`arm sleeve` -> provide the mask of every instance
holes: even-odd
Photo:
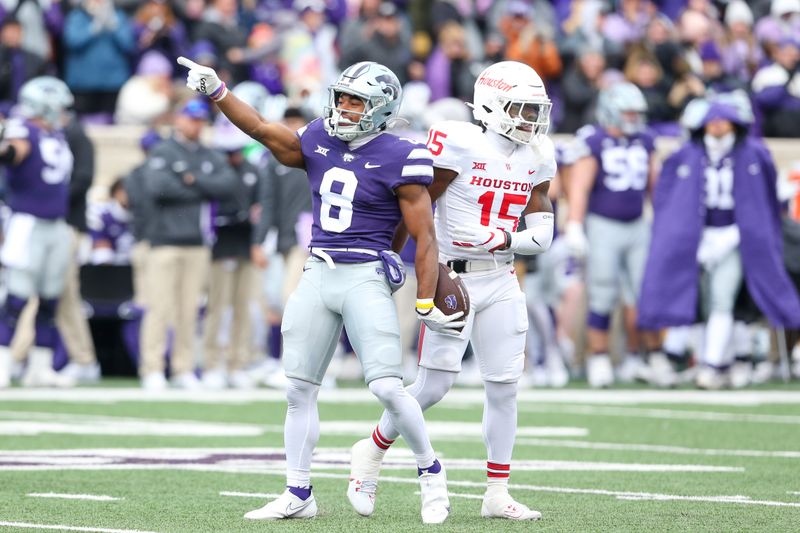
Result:
[[[523,255],[530,255],[544,252],[549,248],[552,242],[554,230],[554,214],[547,212],[538,212],[525,215],[524,218],[526,229],[522,231],[511,233],[511,240],[509,249],[515,253]]]
[[[433,182],[433,157],[428,149],[423,144],[411,144],[410,150],[406,150],[407,155],[398,162],[399,168],[399,172],[394,174],[394,180],[389,185],[393,189],[406,184],[420,184],[427,187]]]

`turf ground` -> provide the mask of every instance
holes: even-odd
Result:
[[[103,387],[64,391],[0,390],[0,531],[197,532],[277,531],[331,532],[470,531],[561,531],[800,532],[800,383],[732,392],[656,391],[643,389],[526,391],[521,394],[518,437],[511,477],[512,494],[544,515],[536,524],[480,519],[480,499],[485,481],[485,452],[481,436],[482,390],[456,389],[427,415],[434,445],[449,473],[452,513],[444,526],[422,527],[413,458],[404,444],[393,446],[382,473],[376,512],[371,518],[360,518],[350,508],[345,496],[350,444],[368,435],[381,411],[363,388],[322,391],[320,407],[322,433],[313,468],[314,488],[320,510],[317,519],[270,523],[245,521],[241,516],[283,490],[282,424],[286,406],[280,391],[186,393],[179,391],[145,394],[131,381],[105,381]]]

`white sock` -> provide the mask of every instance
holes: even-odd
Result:
[[[709,365],[719,368],[729,365],[732,361],[732,359],[729,348],[732,335],[734,322],[732,313],[715,311],[711,313],[707,322],[705,336],[705,346],[703,362]]]
[[[429,439],[419,403],[407,392],[399,378],[391,377],[385,377],[374,380],[369,383],[370,391],[380,400],[392,422],[414,453],[419,468],[426,468],[431,466],[435,459],[435,454]]]
[[[411,396],[417,401],[423,411],[439,402],[450,389],[456,380],[458,373],[429,369],[420,366],[415,382],[406,389]],[[383,437],[393,442],[400,434],[397,428],[385,410],[378,425],[378,429]]]
[[[317,405],[317,397],[319,390],[319,386],[306,381],[288,377],[288,383],[286,393],[288,405],[285,423],[284,433],[287,467],[287,486],[306,487],[310,486],[310,470],[313,451],[319,439],[319,417]]]
[[[504,465],[509,465],[511,461],[517,425],[517,383],[501,383],[485,382],[485,396],[483,420],[483,435],[487,450],[489,462]]]

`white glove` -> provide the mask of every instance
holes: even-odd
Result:
[[[441,310],[434,306],[432,299],[420,300],[418,298],[416,309],[417,318],[423,322],[430,329],[447,335],[456,336],[460,335],[460,330],[466,325],[466,321],[458,319],[463,318],[463,312],[460,311],[451,315],[445,315]]]
[[[577,258],[582,258],[586,256],[588,249],[588,241],[583,229],[582,223],[573,221],[566,224],[564,232],[564,238],[568,249],[573,256]]]
[[[711,270],[739,246],[740,239],[740,234],[737,225],[732,225],[723,227],[709,227],[704,229],[697,251],[696,258],[699,264],[707,270]]]
[[[218,101],[224,98],[228,92],[226,85],[218,76],[212,68],[200,65],[182,56],[176,60],[179,64],[189,69],[187,76],[187,87],[196,92],[206,95],[214,101]]]
[[[468,226],[453,230],[451,235],[455,246],[481,248],[491,253],[501,250],[507,249],[510,243],[510,235],[504,230],[497,228],[491,228],[480,226]]]

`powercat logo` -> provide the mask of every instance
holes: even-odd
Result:
[[[497,89],[505,92],[510,91],[513,87],[512,85],[501,79],[490,78],[486,77],[481,77],[478,81],[478,85],[481,85]]]

